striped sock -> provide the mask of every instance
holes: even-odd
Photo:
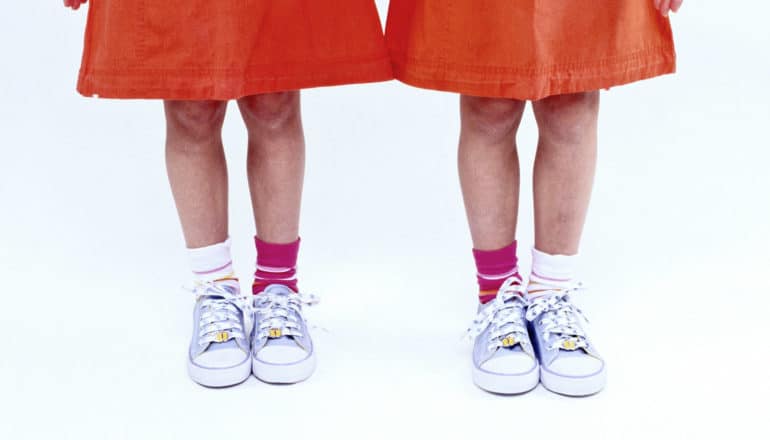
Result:
[[[545,253],[533,248],[532,253],[532,269],[527,290],[529,294],[535,297],[547,291],[562,290],[571,286],[574,275],[578,255],[553,255]]]
[[[257,256],[256,270],[252,287],[252,291],[255,295],[260,293],[268,286],[272,284],[280,284],[286,286],[296,293],[298,290],[297,284],[296,265],[300,242],[299,238],[293,242],[285,244],[277,244],[264,242],[255,236]]]
[[[204,282],[225,281],[237,288],[239,283],[234,273],[230,248],[230,240],[229,237],[226,241],[208,246],[199,248],[188,248],[187,250],[190,267],[195,281]]]
[[[521,277],[518,271],[518,262],[516,254],[516,240],[513,243],[501,249],[490,251],[486,251],[473,249],[473,253],[477,269],[477,279],[479,286],[479,300],[483,305],[495,298],[501,285],[510,277],[516,277],[521,283]]]

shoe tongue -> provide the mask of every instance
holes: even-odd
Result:
[[[240,296],[240,287],[237,280],[218,280],[214,283],[216,288],[208,289],[204,295],[211,298],[222,299],[226,299],[233,296]],[[220,292],[216,289],[220,289],[225,292]]]
[[[280,284],[271,284],[264,289],[264,293],[268,293],[270,294],[287,296],[294,293],[291,289],[284,285]]]
[[[564,293],[564,291],[559,289],[560,290],[545,290],[530,292],[527,293],[527,297],[532,300],[543,298],[548,298],[556,296],[562,296]]]
[[[214,291],[208,292],[204,295],[206,298],[218,300],[230,300],[238,295],[237,290],[225,289],[230,294],[226,294]]]
[[[239,294],[239,288],[237,287],[232,286],[228,285],[224,285],[221,287],[231,295],[236,296],[240,295]]]
[[[512,296],[504,301],[505,304],[510,304],[514,302],[518,299],[520,299],[523,297],[519,295],[514,295],[516,296]]]
[[[222,280],[217,281],[217,284],[229,292],[233,294],[238,294],[240,291],[240,286],[238,280],[230,279]]]

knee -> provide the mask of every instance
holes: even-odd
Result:
[[[526,103],[518,100],[462,96],[461,101],[461,107],[462,129],[465,134],[482,137],[490,143],[498,143],[515,133],[519,126]]]
[[[599,91],[552,96],[533,102],[533,108],[541,136],[558,143],[576,143],[595,132],[599,106]]]
[[[195,143],[203,143],[220,136],[226,110],[226,102],[222,101],[165,101],[164,105],[169,133],[173,133]]]
[[[277,132],[283,130],[300,122],[300,97],[299,92],[293,91],[291,92],[283,92],[264,94],[251,96],[239,99],[238,104],[248,130],[263,133]]]

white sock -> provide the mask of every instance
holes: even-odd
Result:
[[[576,265],[579,255],[551,255],[533,248],[532,251],[532,268],[527,290],[531,294],[536,295],[545,291],[562,290],[570,287],[573,283],[574,274]]]
[[[229,237],[226,241],[205,247],[187,249],[190,267],[195,281],[205,282],[214,281],[225,279],[235,279],[230,248],[230,241]]]

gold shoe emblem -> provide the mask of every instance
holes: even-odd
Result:
[[[510,347],[515,345],[517,343],[516,342],[513,336],[506,336],[502,341],[502,346],[505,347]]]
[[[278,328],[273,328],[269,330],[269,338],[280,338],[282,335],[282,330]]]
[[[228,332],[226,331],[221,331],[217,333],[215,337],[215,341],[220,343],[229,340],[230,336]]]
[[[572,351],[576,349],[577,347],[576,341],[573,339],[567,339],[569,340],[565,340],[562,344],[563,349]]]

